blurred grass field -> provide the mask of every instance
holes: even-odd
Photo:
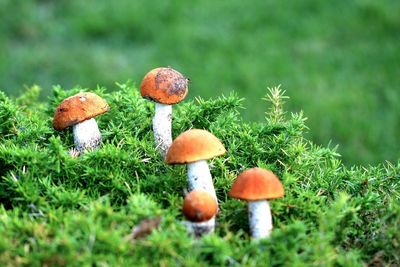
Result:
[[[84,1],[72,0],[0,0],[0,89],[14,96],[26,85],[37,84],[44,88],[43,97],[50,92],[52,85],[59,84],[66,89],[75,86],[94,87],[98,84],[116,90],[115,82],[123,82],[129,79],[139,83],[146,72],[157,66],[172,66],[191,78],[190,97],[200,96],[206,98],[236,91],[238,95],[245,98],[243,114],[247,120],[262,121],[267,104],[261,98],[267,93],[267,87],[281,84],[291,98],[287,104],[287,109],[296,112],[303,110],[308,118],[309,136],[318,144],[338,144],[345,163],[372,164],[386,160],[397,161],[399,157],[400,145],[398,138],[400,131],[400,1],[391,0],[377,1],[368,0],[350,1],[246,1],[137,1],[121,0],[117,1],[95,0]]]

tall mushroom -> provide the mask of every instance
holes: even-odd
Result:
[[[109,106],[106,101],[96,94],[89,92],[83,92],[64,99],[56,109],[54,115],[53,126],[55,130],[60,131],[72,126],[75,146],[75,149],[80,153],[85,150],[90,149],[95,149],[100,145],[101,139],[101,134],[94,118],[98,115],[102,114],[109,110]]]
[[[201,189],[206,191],[216,198],[216,194],[214,188],[211,174],[208,167],[207,160],[220,155],[223,155],[226,151],[220,140],[208,131],[199,129],[191,129],[180,134],[173,142],[170,147],[166,156],[166,160],[167,164],[187,164],[188,172],[189,191],[196,189]]]
[[[205,191],[201,190],[194,190],[189,193],[185,197],[182,210],[184,215],[189,221],[187,224],[188,231],[192,233],[198,238],[204,234],[213,232],[214,230],[213,224],[208,223],[217,213],[218,209],[218,205],[216,199],[212,195]]]
[[[269,236],[272,229],[272,217],[268,200],[282,197],[284,194],[284,189],[278,177],[271,171],[260,168],[253,168],[246,170],[239,175],[233,184],[229,194],[231,197],[241,199],[248,201],[249,221],[252,237],[256,239],[264,238]]]
[[[172,105],[182,101],[186,96],[188,92],[188,79],[184,77],[181,73],[169,67],[160,67],[152,70],[146,74],[141,83],[140,90],[142,97],[149,99],[155,102],[155,114],[153,118],[153,128],[156,148],[159,150],[164,158],[168,149],[172,142],[171,124],[172,118]]]

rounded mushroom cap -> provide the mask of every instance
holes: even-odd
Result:
[[[192,129],[186,131],[182,133],[174,140],[169,149],[166,156],[166,160],[167,164],[184,164],[193,162],[201,160],[205,160],[224,154],[226,151],[223,145],[219,139],[209,132],[205,130],[197,129]]]
[[[56,109],[54,114],[53,125],[54,129],[59,131],[76,124],[92,118],[96,116],[104,113],[109,110],[109,106],[106,101],[99,96],[93,93],[89,92],[83,92],[67,98],[63,100],[60,104]]]
[[[200,222],[207,221],[217,214],[218,206],[216,200],[212,195],[205,191],[201,190],[194,190],[187,194],[184,200],[182,211],[185,216],[189,221],[194,222]]]
[[[175,104],[183,100],[186,96],[188,92],[188,79],[184,77],[181,73],[169,67],[160,67],[152,70],[146,74],[142,81],[140,86],[140,90],[142,97],[147,98],[156,102],[163,104],[169,104],[167,105]]]
[[[255,200],[270,199],[279,198],[284,195],[284,189],[282,184],[276,175],[271,171],[260,168],[252,168],[246,170],[239,175],[233,184],[229,194],[231,197],[250,201]]]

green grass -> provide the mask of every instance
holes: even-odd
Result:
[[[293,2],[260,0],[248,2],[236,0],[212,1],[114,1],[98,0],[94,1],[64,0],[53,1],[43,0],[0,0],[0,16],[2,20],[0,27],[0,88],[14,96],[25,85],[38,84],[44,88],[43,96],[48,95],[53,84],[60,84],[65,88],[71,88],[76,85],[92,88],[98,84],[110,88],[114,88],[114,81],[133,80],[139,82],[146,72],[155,67],[171,65],[191,78],[190,97],[201,96],[207,98],[236,91],[239,96],[246,98],[241,112],[247,120],[262,121],[266,104],[260,99],[269,84],[282,84],[291,97],[287,110],[295,112],[304,111],[309,119],[307,123],[311,130],[307,136],[316,143],[326,146],[331,140],[333,145],[339,144],[339,150],[345,163],[375,164],[388,160],[395,162],[399,157],[400,145],[398,141],[400,108],[399,100],[400,38],[400,2],[392,0],[323,1],[307,0]]]
[[[243,101],[234,95],[206,100],[186,101],[174,107],[173,131],[175,136],[191,127],[207,129],[221,139],[227,149],[227,154],[209,161],[220,205],[220,211],[217,217],[218,225],[215,233],[196,240],[187,235],[182,223],[183,219],[180,210],[187,185],[186,170],[184,166],[167,166],[154,148],[151,121],[154,105],[142,98],[133,84],[122,84],[111,92],[98,87],[95,91],[106,99],[111,107],[110,111],[97,118],[103,137],[102,148],[77,158],[70,157],[66,152],[74,146],[70,129],[60,133],[52,130],[52,116],[55,108],[62,99],[79,91],[78,87],[68,92],[57,86],[47,102],[41,102],[36,99],[40,93],[38,87],[31,88],[15,100],[0,94],[0,266],[216,266],[376,266],[400,264],[400,187],[400,164],[388,163],[366,168],[343,166],[336,149],[317,146],[304,137],[305,119],[302,114],[285,114],[282,105],[282,96],[270,96],[271,103],[263,103],[269,109],[263,122],[252,123],[243,120],[239,114]],[[228,197],[230,186],[239,172],[256,166],[272,169],[280,178],[286,191],[286,197],[272,201],[274,228],[271,238],[256,242],[250,241],[245,203]],[[161,226],[144,239],[133,242],[127,238],[132,228],[143,219],[162,215]]]

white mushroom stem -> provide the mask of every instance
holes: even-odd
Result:
[[[74,141],[76,149],[79,153],[87,149],[95,149],[100,145],[101,139],[101,134],[98,127],[97,123],[94,118],[87,120],[77,124],[73,126],[73,131]]]
[[[195,161],[197,162],[188,163],[187,166],[188,170],[188,174],[189,192],[195,189],[199,190],[198,189],[206,191],[212,195],[217,200],[216,194],[213,183],[211,174],[206,160]]]
[[[189,191],[195,190],[204,190],[211,194],[218,202],[211,175],[206,159],[194,162],[187,164],[188,172],[188,177]],[[200,223],[196,223],[193,227],[193,231],[197,237],[196,232],[209,233],[214,231],[215,225],[215,216],[209,220],[205,222]]]
[[[268,200],[260,200],[258,201],[249,201],[248,203],[249,221],[251,233],[253,238],[256,239],[264,238],[269,236],[271,231],[273,227],[272,224],[272,219],[270,207]]]
[[[153,118],[153,129],[154,133],[155,145],[164,158],[165,158],[167,152],[172,142],[172,132],[171,128],[172,120],[172,106],[170,105],[155,103],[155,114]]]
[[[208,234],[214,232],[215,224],[215,215],[214,217],[207,221],[201,222],[194,222],[186,221],[185,224],[188,232],[196,237],[200,237],[205,234]]]

